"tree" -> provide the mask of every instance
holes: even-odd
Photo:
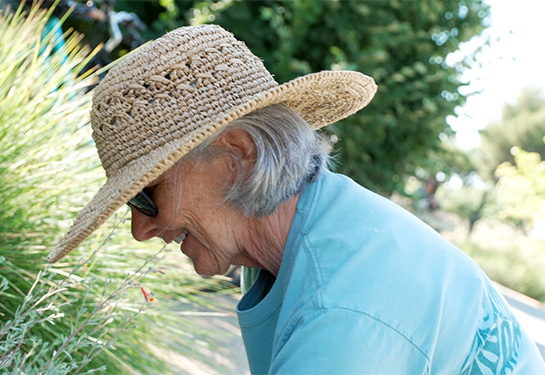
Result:
[[[244,40],[251,50],[263,59],[265,64],[280,83],[301,75],[326,69],[347,69],[360,71],[374,77],[380,89],[369,108],[325,130],[332,140],[340,139],[336,147],[340,157],[340,170],[367,186],[385,194],[402,189],[406,176],[415,174],[416,168],[437,169],[443,166],[428,163],[431,155],[444,156],[440,138],[452,133],[445,119],[458,106],[464,103],[465,97],[457,90],[464,85],[460,77],[462,71],[475,63],[471,55],[453,66],[446,65],[445,56],[457,50],[459,44],[472,38],[484,29],[483,21],[489,13],[488,5],[479,0],[469,1],[308,1],[304,0],[284,1],[199,1],[175,2],[171,0],[162,0],[163,10],[158,19],[145,16],[157,17],[159,3],[118,1],[118,5],[138,13],[144,21],[151,25],[149,37],[154,37],[176,27],[191,24],[216,23],[233,32],[237,38]]]
[[[481,147],[469,155],[473,169],[485,183],[485,188],[458,202],[459,207],[465,207],[466,216],[469,220],[470,233],[476,222],[483,217],[492,216],[507,219],[520,225],[533,222],[530,212],[535,211],[531,206],[538,207],[535,188],[537,181],[529,182],[539,174],[538,169],[539,161],[545,157],[545,145],[542,140],[545,130],[545,90],[534,87],[527,87],[522,90],[516,102],[505,104],[502,110],[502,116],[500,120],[489,124],[481,133],[482,143]],[[475,195],[481,196],[479,201],[475,201]],[[521,203],[518,208],[516,202]]]
[[[499,180],[497,185],[496,198],[500,218],[517,222],[531,226],[538,220],[545,220],[545,163],[539,153],[535,152],[527,152],[516,148],[513,153],[514,155],[514,163],[504,162],[496,170],[496,175]]]
[[[545,131],[545,92],[542,88],[532,87],[527,87],[522,90],[515,103],[506,103],[502,110],[502,116],[500,120],[490,124],[481,132],[482,138],[482,145],[476,156],[475,162],[483,179],[495,179],[494,172],[499,165],[505,162],[513,163],[516,149],[522,149],[531,152],[536,152],[545,159],[545,144],[541,141]]]

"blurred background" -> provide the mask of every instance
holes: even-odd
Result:
[[[91,140],[87,114],[93,87],[105,72],[96,71],[144,43],[180,26],[216,23],[231,31],[262,59],[279,83],[320,70],[355,69],[375,78],[379,88],[375,98],[365,110],[322,131],[334,146],[338,171],[407,208],[475,259],[493,280],[538,301],[545,302],[545,80],[542,64],[545,4],[542,0],[448,1],[403,1],[399,0],[321,1],[196,1],[146,0],[46,1],[37,5],[11,0],[0,0],[0,32],[0,171],[0,274],[7,282],[0,303],[0,322],[12,320],[44,264],[45,255],[104,179]],[[138,287],[132,288],[115,308],[129,312],[144,295],[146,307],[134,321],[138,328],[117,336],[102,352],[87,361],[84,347],[75,346],[73,355],[88,369],[108,365],[108,374],[141,373],[239,373],[245,365],[233,308],[239,296],[237,270],[226,276],[201,280],[175,248],[155,266],[147,268]],[[107,286],[122,281],[162,246],[159,242],[144,246],[131,241],[125,221],[114,217],[96,237],[90,238],[64,263],[47,269],[53,280],[70,274],[71,263],[81,262],[80,277],[95,280],[88,299],[82,306],[99,304]],[[41,341],[57,339],[61,332],[39,322],[31,330]],[[22,339],[21,369],[30,351],[40,347]],[[90,263],[80,260],[99,246],[103,246]],[[72,298],[81,300],[82,291],[75,287]],[[25,22],[34,11],[37,21]],[[109,229],[122,226],[110,237]]]

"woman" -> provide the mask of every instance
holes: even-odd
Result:
[[[279,86],[256,56],[224,29],[210,26],[180,28],[146,46],[111,70],[95,91],[91,116],[95,142],[108,180],[47,259],[55,262],[74,248],[125,202],[132,208],[132,234],[140,242],[158,236],[167,242],[182,241],[181,250],[192,259],[197,272],[202,275],[222,274],[233,264],[261,269],[256,281],[239,303],[237,311],[252,373],[315,374],[380,373],[411,374],[416,373],[497,374],[510,372],[543,373],[545,368],[539,354],[487,277],[470,259],[421,222],[391,202],[364,189],[346,177],[328,171],[328,148],[314,130],[350,115],[368,104],[377,89],[372,79],[357,72],[324,72],[305,76]]]

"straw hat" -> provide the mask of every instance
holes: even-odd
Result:
[[[83,208],[70,229],[48,256],[48,262],[56,262],[70,252],[102,224],[120,207],[205,139],[230,122],[262,107],[282,102],[294,110],[317,129],[349,116],[367,105],[374,95],[377,88],[373,79],[358,72],[344,71],[327,71],[303,76],[281,85],[276,82],[258,57],[230,33],[217,25],[179,28],[144,46],[112,69],[95,90],[91,115],[93,135],[107,178],[106,182],[87,206]]]

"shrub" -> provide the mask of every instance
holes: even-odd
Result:
[[[143,373],[168,373],[167,365],[149,353],[148,346],[163,347],[164,331],[180,333],[178,347],[190,349],[196,345],[213,345],[205,339],[191,341],[201,333],[186,319],[173,317],[168,311],[169,304],[181,301],[187,306],[197,306],[203,302],[201,289],[216,290],[221,287],[217,280],[204,280],[191,273],[170,273],[170,268],[180,262],[159,241],[145,247],[130,240],[123,210],[61,262],[50,266],[44,263],[46,255],[69,226],[78,210],[87,202],[103,182],[104,176],[91,139],[88,118],[94,75],[82,71],[93,53],[79,44],[80,36],[65,32],[63,48],[57,48],[59,39],[53,31],[59,24],[51,23],[50,14],[33,7],[26,15],[21,8],[0,14],[0,203],[0,374],[64,374],[87,373],[106,369],[108,374]],[[117,226],[122,227],[114,237]]]

